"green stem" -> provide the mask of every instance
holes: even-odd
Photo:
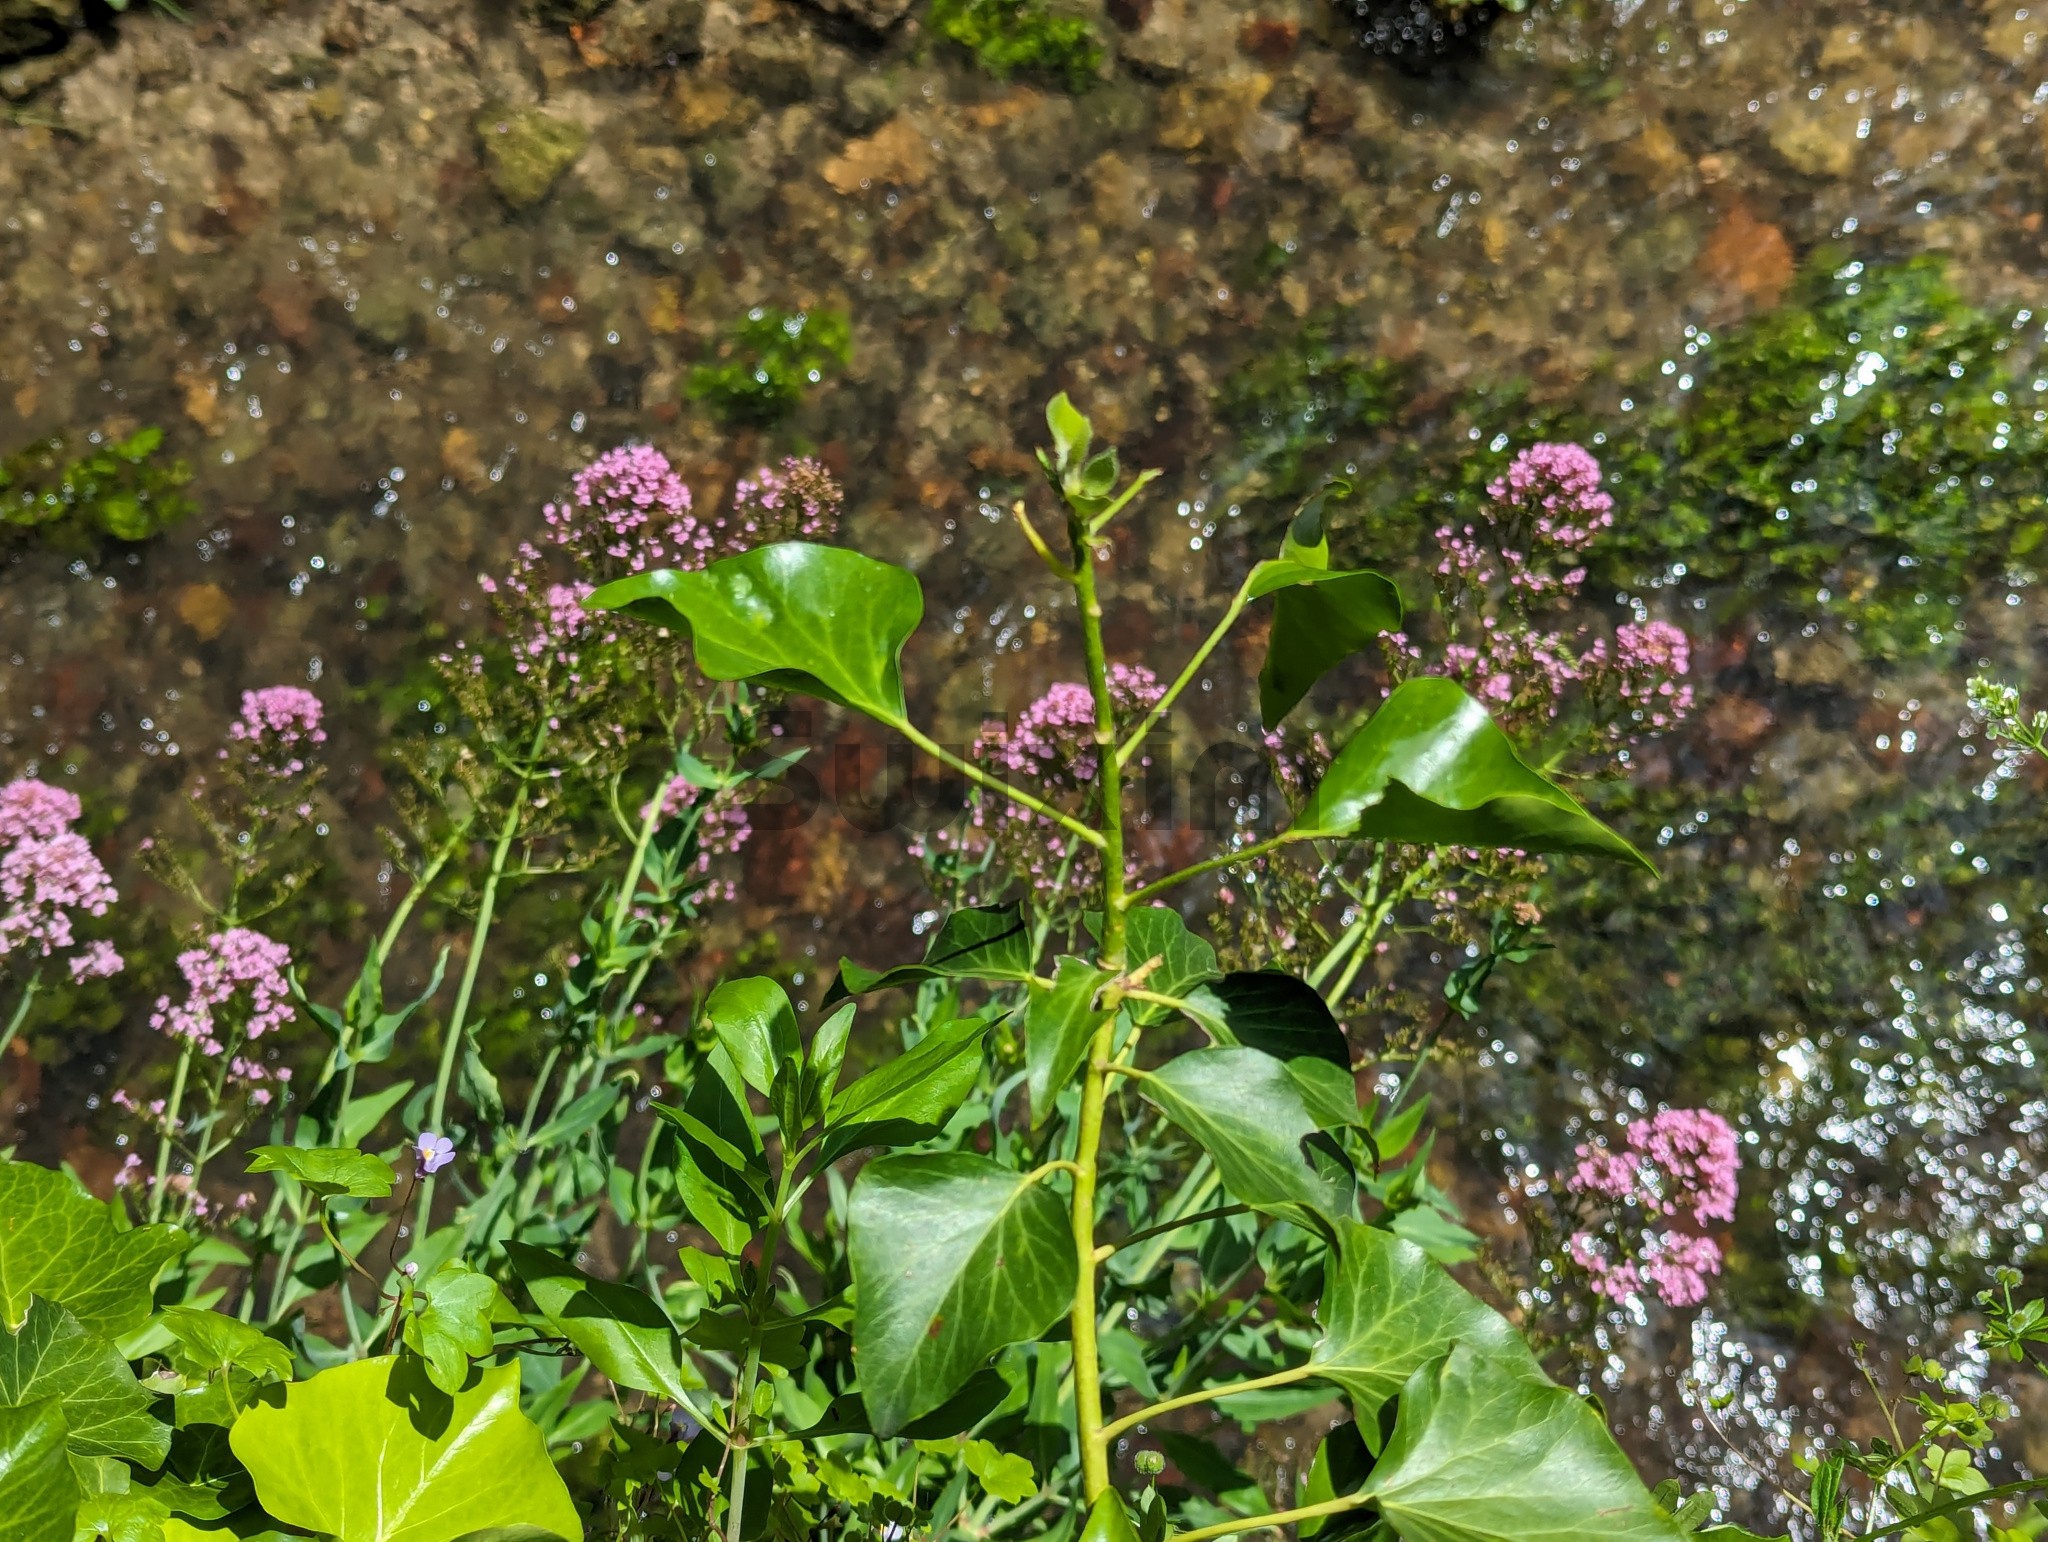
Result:
[[[746,1358],[735,1391],[729,1448],[734,1456],[726,1528],[726,1542],[740,1542],[753,1415],[752,1402],[760,1364],[760,1326],[772,1296],[774,1267],[789,1204],[796,1163],[786,1150],[777,1183],[778,1193],[764,1235],[758,1275],[749,1308],[750,1336]]]
[[[1147,902],[1154,896],[1209,872],[1249,862],[1291,844],[1311,837],[1291,831],[1284,831],[1256,843],[1209,858],[1149,883],[1130,895],[1127,903],[1134,906]]]
[[[1125,1430],[1178,1409],[1243,1393],[1292,1384],[1307,1379],[1315,1373],[1312,1366],[1302,1365],[1261,1377],[1204,1388],[1150,1405],[1109,1424],[1103,1430],[1104,1439],[1112,1439]]]
[[[40,985],[41,969],[40,965],[30,974],[24,986],[22,994],[10,1018],[4,1033],[0,1033],[0,1053],[4,1053],[11,1044],[26,1020]]]
[[[153,1224],[161,1220],[173,1145],[173,1135],[182,1106],[194,1050],[189,1039],[182,1047],[174,1073],[173,1085],[166,1106],[148,1212],[149,1221]]]
[[[1184,1228],[1249,1212],[1250,1207],[1243,1204],[1230,1204],[1203,1211],[1175,1220],[1165,1222],[1139,1231],[1113,1245],[1106,1245],[1112,1254],[1147,1240]]]
[[[949,751],[907,721],[900,721],[893,724],[905,737],[936,759],[977,783],[1021,806],[1054,822],[1087,844],[1103,850],[1107,841],[1104,835],[1080,821]]]
[[[1222,617],[1165,692],[1116,751],[1115,763],[1120,768],[1128,764],[1152,729],[1170,709],[1178,696],[1192,682],[1200,668],[1228,634],[1248,604],[1249,578],[1234,596]]]
[[[2032,1478],[2017,1481],[1962,1496],[1891,1523],[1882,1530],[1862,1534],[1858,1542],[1876,1542],[1880,1539],[1924,1527],[1928,1522],[1953,1514],[1969,1511],[1995,1500],[2038,1491],[2048,1492],[2048,1478]]]
[[[1341,1497],[1313,1505],[1251,1517],[1191,1530],[1172,1532],[1171,1542],[1205,1542],[1209,1539],[1239,1535],[1247,1532],[1279,1527],[1303,1520],[1337,1514],[1360,1507],[1370,1502],[1372,1496],[1360,1493]]]

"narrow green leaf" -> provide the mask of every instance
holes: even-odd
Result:
[[[980,1019],[963,1019],[935,1026],[913,1049],[860,1077],[834,1099],[827,1114],[831,1128],[821,1153],[826,1163],[867,1145],[909,1145],[937,1134],[978,1081],[988,1024]]]
[[[901,965],[884,971],[872,971],[842,958],[839,976],[825,998],[828,1004],[846,995],[914,985],[932,978],[968,978],[998,981],[1023,981],[1031,978],[1035,961],[1031,927],[1021,904],[963,908],[948,914],[930,940],[922,963]]]
[[[396,1171],[384,1160],[351,1148],[307,1148],[273,1145],[253,1148],[247,1173],[278,1172],[296,1180],[317,1196],[328,1198],[346,1195],[365,1198],[388,1197],[395,1183]]]
[[[1678,1542],[1682,1535],[1674,1521],[1660,1510],[1594,1409],[1575,1393],[1551,1383],[1531,1367],[1525,1354],[1504,1357],[1460,1343],[1446,1358],[1415,1370],[1402,1389],[1394,1431],[1370,1478],[1370,1492],[1383,1517],[1406,1542]]]
[[[1326,1267],[1326,1288],[1318,1314],[1324,1330],[1309,1359],[1317,1374],[1346,1392],[1363,1427],[1372,1428],[1380,1405],[1398,1393],[1416,1368],[1446,1353],[1454,1342],[1473,1347],[1503,1364],[1518,1358],[1533,1373],[1537,1367],[1506,1319],[1462,1288],[1419,1247],[1376,1227],[1348,1221],[1338,1228],[1336,1255]]]
[[[1312,1166],[1304,1143],[1320,1133],[1299,1085],[1280,1060],[1248,1047],[1219,1047],[1187,1053],[1138,1078],[1139,1091],[1212,1156],[1225,1185],[1236,1199],[1254,1208],[1323,1231],[1356,1214],[1353,1188]]]
[[[354,1098],[342,1115],[334,1133],[338,1144],[344,1147],[355,1147],[375,1131],[384,1118],[405,1099],[415,1085],[411,1080],[400,1080],[376,1092]]]
[[[619,610],[667,626],[682,622],[693,638],[698,667],[712,679],[760,681],[817,696],[860,710],[883,722],[901,726],[907,717],[898,659],[902,646],[921,620],[923,597],[916,578],[905,570],[849,550],[798,542],[771,544],[712,563],[700,572],[656,571],[605,584],[584,602],[589,608]]]
[[[1187,1013],[1220,1045],[1236,1044],[1258,1049],[1284,1061],[1310,1056],[1349,1069],[1352,1055],[1342,1030],[1322,996],[1304,980],[1279,970],[1235,971],[1186,992]]]
[[[867,1164],[852,1189],[848,1214],[850,1259],[856,1302],[852,1341],[865,1404],[877,1434],[890,1436],[914,1418],[945,1403],[1000,1347],[1035,1338],[1068,1310],[1078,1275],[1066,1207],[1045,1186],[986,1158],[962,1152],[883,1157]]]
[[[1126,915],[1126,959],[1133,972],[1156,957],[1160,962],[1144,980],[1142,988],[1160,994],[1184,997],[1196,987],[1220,977],[1215,949],[1205,940],[1192,934],[1178,911],[1165,906],[1139,906]],[[1173,1016],[1172,1009],[1158,1003],[1132,1002],[1128,1006],[1133,1022],[1144,1027],[1163,1022]]]
[[[545,1150],[575,1141],[597,1124],[618,1106],[624,1094],[619,1084],[607,1082],[580,1095],[558,1114],[548,1121],[529,1138],[525,1149],[532,1151]]]
[[[283,1523],[332,1536],[338,1542],[453,1542],[467,1534],[496,1526],[531,1526],[572,1542],[583,1537],[582,1523],[546,1451],[541,1431],[520,1412],[518,1365],[485,1370],[475,1387],[449,1397],[420,1382],[408,1384],[402,1361],[380,1356],[336,1367],[287,1389],[281,1406],[258,1405],[242,1415],[231,1432],[231,1448],[249,1472],[264,1511]]]
[[[703,1378],[682,1354],[680,1338],[665,1310],[652,1296],[627,1283],[598,1280],[547,1251],[515,1242],[506,1244],[507,1257],[539,1309],[601,1373],[618,1385],[656,1394],[688,1407],[696,1406],[690,1394],[704,1386]]]
[[[75,1514],[82,1494],[66,1448],[67,1430],[59,1399],[51,1397],[18,1406],[0,1408],[0,1514],[6,1517],[9,1542],[72,1542]]]
[[[822,1120],[835,1095],[849,1045],[851,1029],[856,1015],[855,1003],[847,1000],[814,1033],[806,1058],[807,1072],[805,1106],[805,1116],[814,1122]]]
[[[1418,844],[1508,848],[1537,852],[1578,852],[1632,861],[1655,871],[1629,843],[1593,818],[1568,794],[1525,765],[1506,736],[1475,700],[1450,680],[1426,676],[1405,681],[1341,749],[1295,821],[1294,833],[1301,836],[1370,838]]]
[[[1052,985],[1030,984],[1025,1016],[1028,1080],[1033,1122],[1040,1125],[1051,1112],[1057,1098],[1085,1060],[1094,1034],[1112,1014],[1095,1006],[1096,995],[1116,974],[1077,957],[1060,956]]]
[[[801,1042],[794,1010],[781,984],[764,976],[724,981],[711,994],[704,1010],[707,1019],[747,1084],[763,1094],[768,1094],[784,1061],[801,1058]]]
[[[87,1331],[113,1339],[140,1325],[150,1315],[152,1286],[163,1265],[190,1246],[189,1236],[172,1226],[131,1227],[119,1207],[92,1199],[68,1175],[25,1162],[0,1161],[0,1328],[15,1330],[25,1321],[33,1294],[43,1296],[68,1310]]]
[[[68,1449],[78,1457],[126,1457],[150,1469],[160,1465],[168,1451],[172,1432],[151,1413],[152,1397],[139,1384],[126,1361],[109,1341],[86,1331],[70,1312],[38,1295],[19,1331],[0,1336],[0,1404],[24,1405],[55,1397],[62,1406]]]
[[[1369,570],[1336,572],[1295,559],[1261,561],[1250,575],[1247,599],[1276,595],[1273,620],[1265,659],[1259,675],[1261,718],[1268,730],[1276,726],[1307,694],[1324,674],[1347,657],[1374,647],[1382,633],[1400,629],[1403,612],[1399,592],[1390,579]]]

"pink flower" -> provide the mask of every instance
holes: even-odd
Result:
[[[691,514],[691,494],[665,455],[648,445],[627,444],[604,453],[574,477],[568,501],[545,506],[546,542],[569,556],[578,568],[596,579],[663,568],[701,569],[713,542],[709,530]],[[529,573],[540,555],[529,546],[523,552]]]
[[[68,831],[47,837],[24,836],[0,860],[0,903],[7,907],[0,915],[0,956],[28,948],[43,958],[73,944],[72,911],[102,915],[118,897],[105,870],[84,837]]]
[[[1723,1254],[1714,1240],[1691,1231],[1646,1222],[1672,1219],[1694,1227],[1734,1220],[1740,1162],[1738,1137],[1726,1120],[1707,1109],[1666,1109],[1626,1127],[1624,1152],[1583,1144],[1577,1147],[1578,1164],[1565,1179],[1567,1190],[1606,1201],[1617,1208],[1607,1230],[1620,1244],[1622,1257],[1610,1259],[1605,1245],[1582,1231],[1567,1244],[1569,1255],[1585,1269],[1596,1292],[1621,1301],[1641,1287],[1653,1288],[1666,1305],[1691,1306],[1705,1300],[1707,1276],[1720,1273]]]
[[[1601,490],[1602,472],[1598,461],[1577,443],[1537,443],[1516,456],[1504,476],[1488,485],[1488,494],[1504,514],[1525,518],[1538,544],[1579,551],[1592,543],[1599,531],[1613,525],[1613,497]]]
[[[293,1019],[288,973],[292,959],[288,947],[248,928],[232,928],[210,935],[203,946],[182,952],[176,960],[189,988],[185,1002],[174,1006],[168,996],[159,997],[150,1025],[171,1037],[187,1040],[211,1056],[225,1053],[224,1031],[216,1014],[231,1005],[239,993],[246,991],[241,1019],[241,1037],[251,1041]],[[237,1066],[252,1066],[255,1062],[237,1061]]]
[[[1636,709],[1637,716],[1657,728],[1669,727],[1684,719],[1694,704],[1693,688],[1680,682],[1689,671],[1690,647],[1685,632],[1667,622],[1654,620],[1617,627],[1615,637],[1616,688],[1623,701]]]
[[[836,531],[844,494],[838,483],[817,459],[786,457],[779,470],[765,467],[735,484],[730,510],[712,522],[717,543],[730,554],[781,541],[829,539]]]
[[[229,739],[246,747],[245,761],[252,769],[278,780],[299,774],[307,768],[303,753],[327,740],[321,725],[323,709],[317,697],[302,687],[279,685],[243,692],[241,715],[228,729]]]
[[[67,962],[74,983],[81,983],[87,980],[112,977],[124,968],[124,960],[111,943],[104,940],[97,940],[89,943]]]
[[[1639,1268],[1640,1277],[1668,1305],[1676,1307],[1696,1306],[1705,1300],[1707,1292],[1706,1277],[1722,1272],[1722,1255],[1719,1246],[1710,1238],[1667,1230],[1647,1240],[1645,1257]]]
[[[0,787],[0,843],[10,843],[26,839],[49,839],[67,832],[81,815],[82,805],[76,794],[32,778],[19,778]]]

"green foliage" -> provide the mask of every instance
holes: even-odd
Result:
[[[345,1195],[364,1198],[386,1197],[391,1193],[397,1175],[389,1163],[351,1148],[306,1148],[282,1146],[262,1146],[253,1149],[247,1171],[253,1174],[273,1172],[288,1176],[322,1199]]]
[[[1054,78],[1076,93],[1085,89],[1098,77],[1103,58],[1103,46],[1089,22],[1079,16],[1063,15],[1036,0],[932,0],[928,22],[935,32],[972,53],[986,70],[1000,80],[1022,74]]]
[[[59,1398],[49,1397],[19,1407],[0,1407],[0,1513],[7,1517],[10,1535],[24,1542],[72,1542],[74,1519],[81,1494],[67,1450],[67,1429]]]
[[[1289,501],[1308,491],[1335,446],[1392,426],[1410,390],[1403,370],[1378,355],[1338,343],[1334,318],[1318,316],[1288,338],[1276,341],[1226,377],[1219,403],[1224,418],[1237,430],[1244,452],[1244,466],[1263,496]]]
[[[757,306],[734,326],[717,359],[692,368],[686,392],[731,423],[764,428],[780,423],[800,406],[809,388],[850,361],[852,336],[849,319],[844,312],[823,308],[792,312]]]
[[[146,540],[191,516],[198,507],[182,490],[192,479],[191,469],[181,460],[159,461],[164,432],[152,427],[73,455],[68,441],[57,435],[0,459],[0,523],[49,537],[136,542]]]
[[[185,1234],[170,1226],[131,1227],[120,1207],[91,1199],[69,1176],[27,1163],[0,1160],[0,1328],[16,1331],[27,1321],[34,1296],[66,1309],[85,1331],[113,1338],[140,1324],[150,1311],[152,1285],[163,1266],[190,1245]]]
[[[84,1329],[69,1311],[37,1296],[21,1328],[0,1338],[0,1406],[19,1407],[55,1397],[63,1411],[67,1447],[76,1457],[126,1457],[153,1469],[162,1463],[170,1447],[170,1429],[150,1415],[151,1401],[114,1345]]]

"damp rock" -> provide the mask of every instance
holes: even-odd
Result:
[[[701,53],[701,36],[706,6],[705,0],[619,0],[576,27],[577,52],[585,64],[595,68],[611,66],[629,68],[672,67]]]
[[[54,53],[64,48],[71,33],[83,27],[86,19],[83,0],[0,0],[0,62],[9,62],[31,56]]]
[[[851,134],[864,135],[873,131],[895,112],[902,99],[900,83],[889,75],[875,70],[856,69],[849,72],[841,82],[836,113],[838,120]]]
[[[799,35],[757,35],[747,37],[729,56],[728,67],[735,86],[774,106],[786,106],[813,98],[828,83],[828,63],[814,42]]]
[[[811,8],[833,19],[854,24],[874,34],[886,33],[899,24],[910,9],[911,0],[804,0]]]
[[[498,194],[514,208],[527,208],[542,201],[586,147],[589,133],[582,126],[536,108],[485,107],[472,121],[487,177]]]
[[[81,32],[71,37],[66,45],[54,51],[34,53],[0,64],[0,98],[15,101],[23,100],[82,69],[101,53],[100,45],[90,33]]]

